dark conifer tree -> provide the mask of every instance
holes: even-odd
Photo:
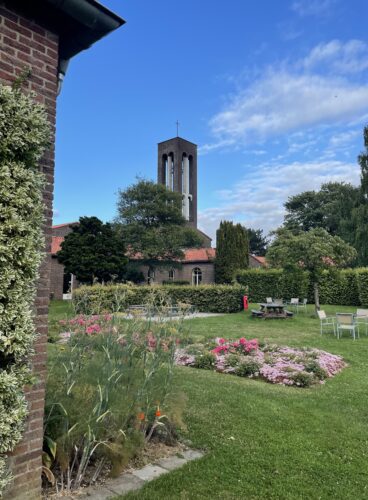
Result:
[[[237,270],[247,268],[249,264],[249,246],[247,230],[240,224],[233,225],[233,222],[227,221],[221,221],[219,229],[217,231],[217,244],[215,266],[215,279],[216,283],[231,283],[233,280]]]

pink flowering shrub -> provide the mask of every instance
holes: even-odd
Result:
[[[346,365],[342,357],[317,349],[303,349],[265,345],[260,347],[257,339],[248,340],[244,338],[234,341],[227,341],[222,338],[216,338],[216,347],[210,351],[197,347],[197,353],[189,347],[176,350],[175,361],[177,365],[197,367],[201,367],[201,361],[209,354],[216,356],[212,368],[219,372],[228,373],[252,378],[256,377],[275,384],[305,387],[318,383],[323,383],[326,378],[332,377],[341,371]]]

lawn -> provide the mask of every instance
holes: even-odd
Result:
[[[358,499],[368,498],[368,436],[367,432],[368,412],[367,400],[368,388],[367,360],[368,356],[368,339],[363,332],[360,340],[353,341],[349,336],[337,341],[332,335],[319,336],[319,323],[309,311],[287,321],[252,319],[249,312],[188,321],[191,336],[195,341],[220,336],[228,338],[256,338],[281,345],[317,347],[343,356],[350,366],[322,386],[305,389],[272,385],[259,381],[190,368],[177,368],[176,384],[188,397],[185,419],[187,428],[182,437],[192,441],[193,446],[208,451],[205,457],[148,484],[140,491],[126,496],[126,500],[163,499]],[[51,318],[60,317],[71,312],[66,305],[54,302],[51,309]],[[326,306],[326,312],[351,311],[353,308]]]

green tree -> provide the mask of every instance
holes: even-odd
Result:
[[[357,263],[364,266],[368,265],[368,126],[366,126],[364,130],[364,141],[365,151],[358,156],[358,163],[360,164],[361,172],[360,202],[356,209],[353,211],[351,225],[354,229],[354,245],[358,253]]]
[[[351,226],[351,215],[359,200],[359,188],[347,183],[330,182],[322,185],[320,191],[308,191],[289,197],[288,201],[284,204],[286,211],[284,226],[288,229],[295,230],[308,231],[315,228],[323,228],[331,234],[339,236],[352,243],[354,239],[354,232]]]
[[[333,236],[325,230],[321,228],[312,229],[306,232],[301,232],[296,234],[289,230],[282,228],[275,232],[275,238],[268,250],[267,255],[267,260],[271,266],[283,268],[287,270],[293,270],[302,269],[309,271],[311,280],[313,284],[316,311],[320,309],[319,296],[319,283],[323,270],[328,269],[337,269],[345,266],[356,258],[356,250],[338,236]]]
[[[216,283],[231,283],[234,279],[236,271],[247,268],[249,264],[249,252],[248,231],[240,224],[235,225],[229,221],[221,221],[219,228],[216,234],[217,244],[215,264],[215,279]]]
[[[72,227],[72,232],[66,236],[57,255],[58,260],[65,266],[66,273],[73,273],[80,282],[90,284],[97,280],[99,282],[115,279],[123,280],[128,260],[125,254],[126,250],[121,238],[109,223],[105,224],[96,217],[80,217],[79,224]]]
[[[247,231],[249,243],[249,252],[254,255],[259,256],[265,256],[266,254],[267,248],[269,244],[269,239],[263,235],[263,229],[253,229],[249,228]]]
[[[170,190],[163,185],[145,180],[139,180],[136,184],[130,186],[124,191],[120,190],[117,206],[118,212],[116,223],[123,240],[127,243],[130,253],[140,257],[141,261],[150,266],[163,266],[184,258],[183,248],[200,247],[204,242],[197,231],[187,226],[186,221],[182,214],[182,199],[181,194]]]

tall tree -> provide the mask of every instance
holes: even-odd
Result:
[[[303,269],[309,271],[314,288],[315,307],[316,311],[320,309],[319,296],[319,283],[323,270],[328,269],[337,269],[345,266],[356,258],[356,250],[339,237],[330,235],[327,231],[321,228],[316,228],[306,232],[301,232],[296,234],[289,230],[282,228],[275,232],[275,238],[268,250],[267,255],[267,261],[273,266],[291,270],[296,269]]]
[[[227,221],[221,221],[219,228],[216,233],[217,243],[215,266],[215,279],[216,283],[231,283],[233,280],[237,270],[247,268],[249,264],[249,246],[247,229],[240,224],[233,225],[233,222]]]
[[[359,188],[347,183],[330,182],[322,185],[320,191],[307,191],[290,197],[285,204],[286,212],[284,226],[288,229],[295,230],[308,231],[315,228],[322,228],[334,235],[338,235],[351,243],[354,239],[354,232],[350,225],[345,223],[351,220],[351,215],[353,210],[357,205],[359,198]]]
[[[177,261],[184,257],[183,249],[202,246],[203,241],[198,232],[186,225],[186,221],[182,214],[182,195],[168,189],[163,185],[145,180],[140,180],[135,184],[123,191],[120,189],[117,207],[119,211],[115,221],[124,241],[128,244],[130,254],[138,255],[142,261],[148,265],[160,266]]]
[[[67,273],[71,273],[75,275],[78,281],[88,284],[92,284],[96,280],[100,282],[113,280],[114,278],[123,280],[128,260],[125,254],[126,250],[121,238],[109,223],[105,224],[96,217],[80,217],[79,224],[72,227],[72,232],[66,236],[57,255],[58,260],[64,265]]]
[[[368,265],[368,125],[364,129],[364,142],[365,150],[358,156],[358,160],[361,170],[360,202],[358,207],[353,211],[352,220],[352,224],[355,230],[355,234],[354,245],[358,253],[358,265]]]
[[[266,254],[267,248],[269,244],[269,239],[263,235],[263,229],[253,229],[249,228],[247,231],[249,243],[249,252],[254,255],[259,256],[265,256]]]

